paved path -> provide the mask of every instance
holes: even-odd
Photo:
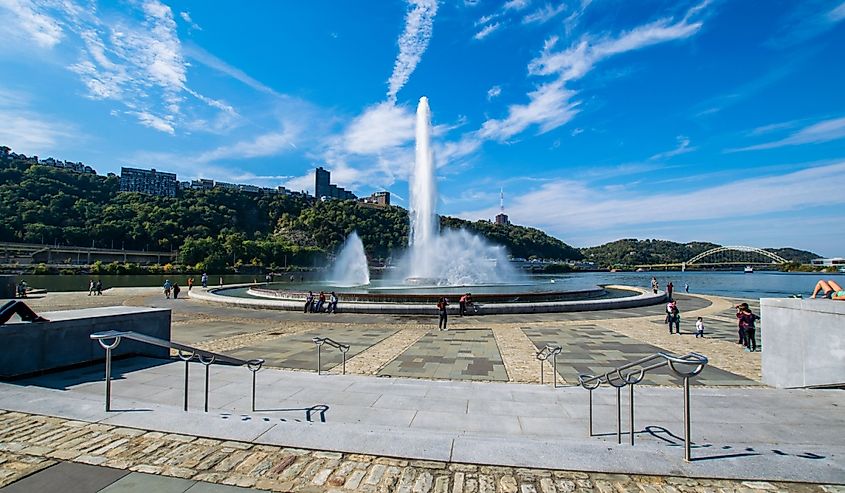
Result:
[[[201,366],[195,365],[190,386],[191,413],[181,411],[184,365],[137,358],[116,363],[114,371],[122,376],[113,385],[113,413],[103,413],[102,367],[71,371],[0,386],[0,408],[118,426],[272,445],[450,462],[643,474],[827,482],[845,482],[845,446],[836,430],[845,429],[845,394],[838,391],[787,391],[767,389],[696,388],[692,394],[694,461],[686,464],[682,459],[681,393],[678,388],[642,387],[637,389],[636,446],[616,445],[614,391],[607,389],[594,393],[596,437],[587,437],[586,391],[573,387],[553,389],[548,386],[397,379],[266,370],[259,373],[257,411],[250,411],[250,374],[245,368],[215,367],[211,375],[210,413],[199,412],[203,400]],[[627,406],[623,405],[623,431],[628,431]]]

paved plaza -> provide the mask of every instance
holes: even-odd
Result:
[[[75,293],[59,293],[29,302],[37,311],[118,304],[172,308],[173,340],[244,358],[263,357],[268,367],[258,373],[255,412],[251,406],[251,373],[244,368],[212,365],[210,375],[209,413],[204,413],[204,367],[190,364],[189,412],[182,411],[185,363],[136,358],[114,361],[113,412],[103,413],[102,364],[0,384],[0,481],[1,491],[49,491],[55,476],[72,477],[84,466],[87,476],[104,478],[105,482],[57,491],[400,491],[419,492],[684,491],[842,491],[820,483],[845,483],[845,447],[837,437],[845,426],[840,410],[845,404],[841,391],[781,391],[760,385],[760,353],[744,353],[735,342],[734,300],[704,296],[677,295],[682,312],[682,334],[669,336],[663,320],[663,305],[617,310],[566,313],[451,317],[449,331],[438,331],[436,317],[383,315],[311,314],[220,307],[187,300],[166,300],[155,290],[132,288],[89,298]],[[622,445],[617,445],[615,391],[603,387],[594,393],[594,437],[587,436],[587,392],[575,385],[578,373],[597,373],[656,351],[705,353],[712,363],[692,383],[692,463],[683,462],[682,394],[677,377],[654,372],[636,390],[635,448],[630,446],[626,388],[622,405]],[[548,366],[542,387],[535,353],[548,342],[562,346],[556,367],[564,385],[553,390]],[[321,357],[323,376],[316,376],[315,335],[350,344],[347,376],[340,375],[340,353],[327,347]],[[698,340],[691,335],[696,315],[704,317],[709,337]]]
[[[434,331],[427,334],[386,366],[379,372],[379,376],[391,376],[456,380],[508,381],[508,377],[491,331],[487,329]]]

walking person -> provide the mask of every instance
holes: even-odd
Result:
[[[737,310],[736,314],[738,326],[737,325],[738,331],[738,339],[737,344],[744,346],[746,345],[745,332],[741,316],[742,310],[742,304],[740,304],[735,306],[736,310]],[[747,306],[747,302],[745,305]]]
[[[679,326],[680,322],[680,313],[676,302],[672,301],[666,305],[666,313],[665,323],[667,323],[669,330],[669,334],[675,333],[680,334],[680,330]],[[675,330],[673,333],[673,324]]]
[[[467,301],[469,294],[470,293],[465,293],[467,294],[462,295],[459,300],[459,316],[462,317],[466,314],[467,305]]]
[[[697,338],[701,337],[702,339],[704,336],[704,332],[705,326],[702,317],[698,317],[696,323],[696,330],[695,337]]]
[[[657,293],[659,286],[657,281],[655,277],[652,277],[651,282],[651,286],[654,294],[658,294]]]
[[[89,287],[88,296],[90,296],[94,293],[95,289],[95,282],[92,278],[89,282]]]
[[[311,311],[312,303],[314,299],[313,291],[309,291],[307,297],[306,295],[306,299],[304,307],[304,313],[307,313]]]
[[[188,292],[190,292],[194,283],[194,279],[193,277],[189,277],[187,280]]]
[[[174,299],[178,299],[178,296],[181,290],[181,289],[178,284],[179,283],[174,283],[172,289],[173,293],[173,297]]]
[[[207,273],[203,273],[201,277],[201,283],[202,287],[207,289],[208,285],[208,277]]]
[[[166,299],[169,299],[172,287],[172,285],[170,281],[166,279],[163,286],[164,292]]]
[[[745,347],[745,352],[753,352],[757,351],[755,321],[760,319],[760,317],[751,311],[747,303],[738,304],[739,309],[737,316],[740,329],[744,331]]]
[[[224,281],[222,275],[219,279],[219,286],[222,288],[224,284]]]
[[[667,285],[666,290],[667,288],[667,294],[669,299],[671,300],[673,295],[674,286],[672,282],[670,281]]]
[[[448,299],[443,296],[437,304],[437,306],[439,313],[439,322],[438,324],[439,330],[447,331],[447,324],[448,314],[447,316]]]
[[[103,286],[103,284],[101,280],[97,280],[95,288],[96,295],[98,296],[102,296]]]
[[[689,293],[689,284],[687,283],[685,283],[684,286],[685,293]]]

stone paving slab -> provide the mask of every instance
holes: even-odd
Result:
[[[459,329],[444,331],[433,331],[424,336],[379,371],[378,375],[387,376],[462,380],[507,381],[508,377],[491,329]]]
[[[98,467],[89,465],[61,462],[55,465],[0,489],[4,493],[90,493],[99,491],[130,473],[128,471],[103,467]]]
[[[539,351],[547,344],[560,345],[563,351],[556,357],[557,371],[566,383],[577,384],[579,374],[599,375],[624,364],[665,350],[659,347],[636,340],[596,324],[585,323],[580,325],[569,325],[557,328],[527,327],[522,329]],[[690,381],[695,385],[757,385],[756,381],[708,365],[699,376]],[[653,385],[682,385],[683,380],[675,375],[666,367],[647,373],[643,383]]]
[[[243,359],[264,358],[267,365],[275,367],[308,370],[315,370],[317,361],[316,346],[312,340],[315,337],[328,337],[340,343],[350,345],[350,349],[347,355],[347,360],[351,358],[397,332],[397,328],[349,327],[335,327],[318,330],[306,331],[259,342],[226,352],[232,356]],[[324,345],[321,351],[321,370],[328,370],[342,364],[342,353],[338,350]]]

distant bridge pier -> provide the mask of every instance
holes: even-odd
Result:
[[[681,271],[684,272],[685,272],[686,268],[686,262],[682,262],[681,267]]]

